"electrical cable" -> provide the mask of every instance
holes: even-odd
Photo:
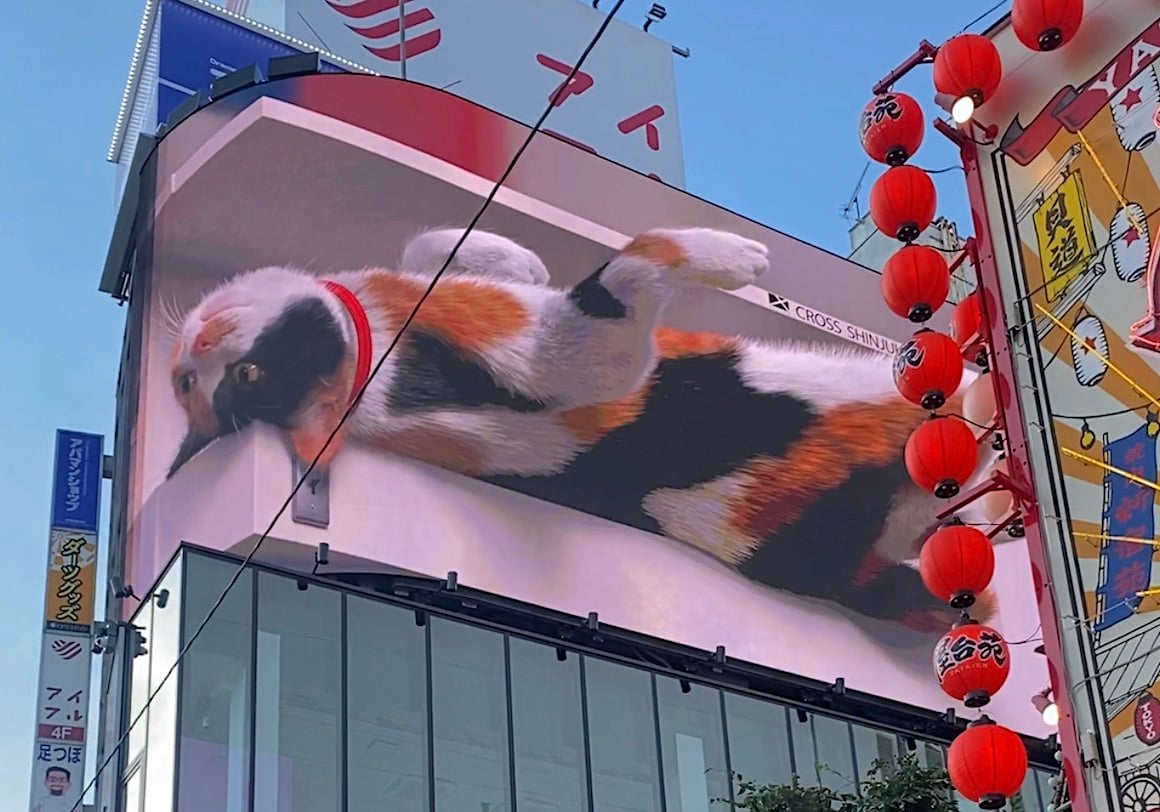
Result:
[[[970,28],[983,20],[1002,7],[1007,4],[1008,0],[1000,0],[1000,2],[996,3],[986,11],[981,14],[970,22],[966,24],[960,32],[961,33],[965,32]]]
[[[1145,402],[1134,407],[1131,407],[1109,412],[1085,415],[1071,415],[1055,413],[1051,415],[1054,418],[1069,420],[1093,420],[1118,416],[1135,412],[1152,406],[1150,402]]]
[[[553,93],[547,106],[515,153],[444,262],[397,331],[394,337],[373,368],[367,379],[353,398],[340,419],[263,532],[196,629],[178,653],[173,663],[147,698],[142,708],[130,722],[112,750],[100,765],[68,812],[77,812],[85,797],[104,771],[119,754],[131,731],[144,715],[166,682],[170,678],[244,572],[306,482],[322,457],[361,400],[368,387],[417,315],[419,310],[447,270],[461,247],[483,216],[556,105],[557,93]],[[615,17],[626,0],[617,1],[583,51],[560,87],[564,88],[572,81]]]

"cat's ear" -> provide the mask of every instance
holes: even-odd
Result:
[[[345,438],[345,428],[340,426],[347,404],[346,398],[349,391],[349,376],[340,375],[335,382],[321,384],[315,391],[307,407],[303,409],[287,432],[287,436],[296,454],[301,461],[308,464],[317,458],[317,468],[328,469],[343,446]]]

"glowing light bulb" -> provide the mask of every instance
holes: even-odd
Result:
[[[1160,415],[1150,410],[1147,415],[1147,426],[1146,433],[1149,438],[1155,438],[1160,432]]]
[[[1096,441],[1096,436],[1088,423],[1084,420],[1081,429],[1080,445],[1082,449],[1087,450],[1091,449],[1094,445]]]
[[[963,96],[956,100],[953,105],[951,112],[953,120],[959,124],[965,123],[971,119],[975,110],[975,101],[969,96]]]
[[[1059,722],[1059,711],[1057,703],[1052,702],[1043,710],[1042,715],[1044,723],[1050,726],[1057,726]]]

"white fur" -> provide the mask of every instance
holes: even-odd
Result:
[[[475,276],[496,280],[545,285],[549,280],[549,274],[539,256],[508,238],[476,229],[471,232],[460,247],[445,274]],[[399,267],[400,271],[430,278],[440,270],[462,235],[465,229],[439,229],[422,232],[410,240],[404,249]]]

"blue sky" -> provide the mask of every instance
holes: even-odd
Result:
[[[142,8],[140,0],[103,3],[12,3],[0,35],[11,74],[6,84],[6,127],[0,129],[0,255],[9,286],[0,323],[0,419],[10,446],[0,471],[0,509],[9,529],[0,580],[0,598],[9,630],[0,682],[0,784],[22,799],[29,781],[54,429],[66,427],[112,436],[116,379],[124,311],[96,288],[113,221],[114,171],[105,158]],[[857,141],[856,121],[874,83],[914,50],[922,37],[937,44],[992,7],[994,0],[968,0],[939,7],[922,0],[775,2],[768,0],[671,0],[668,18],[652,30],[693,53],[689,60],[678,59],[678,87],[689,191],[839,254],[848,252],[847,222],[840,216],[866,161]],[[970,228],[961,174],[938,174],[940,213]],[[930,130],[915,163],[930,169],[958,162],[953,148]],[[898,86],[928,106],[933,93],[928,68],[920,68]],[[642,21],[650,2],[627,0],[625,18]],[[862,193],[864,197],[879,168],[872,168]]]

